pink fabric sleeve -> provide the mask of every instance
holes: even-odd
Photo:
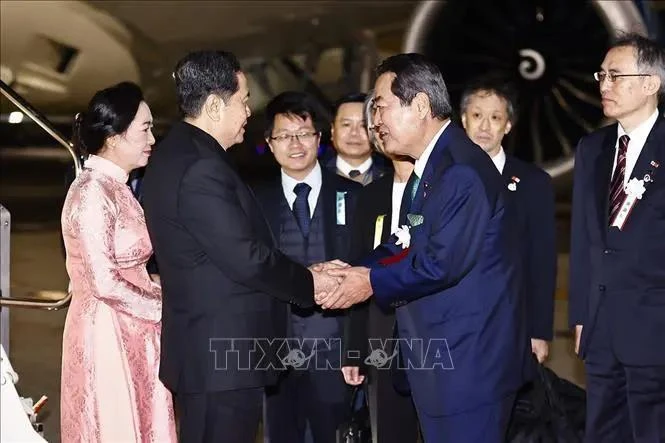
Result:
[[[118,208],[98,181],[90,181],[87,189],[82,190],[79,211],[79,230],[81,249],[81,254],[86,274],[91,285],[92,294],[116,310],[132,317],[155,323],[161,321],[161,307],[160,286],[150,281],[150,289],[140,287],[126,280],[122,275],[116,261],[114,243]]]

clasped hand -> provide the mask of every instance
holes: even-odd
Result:
[[[371,296],[372,290],[369,275],[369,269],[362,267],[352,267],[348,264],[340,260],[333,260],[331,261],[315,264],[309,267],[314,279],[314,296],[316,303],[324,309],[344,309],[366,300]]]

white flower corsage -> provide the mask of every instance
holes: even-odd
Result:
[[[403,249],[409,248],[410,244],[410,234],[409,229],[410,229],[408,225],[402,225],[395,233],[397,240],[396,245],[401,245]]]
[[[628,198],[632,198],[641,199],[646,189],[644,185],[644,180],[639,180],[636,178],[632,178],[625,187],[625,191],[628,197]]]
[[[632,178],[624,188],[625,196],[617,213],[613,220],[612,219],[610,225],[618,228],[622,230],[637,201],[642,199],[643,195],[646,190],[644,179],[640,180],[636,178]]]

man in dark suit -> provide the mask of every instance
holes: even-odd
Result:
[[[511,249],[515,242],[512,210],[504,197],[505,184],[488,156],[468,139],[463,129],[450,123],[451,108],[445,83],[438,68],[420,54],[401,54],[387,59],[378,68],[374,123],[387,153],[412,156],[415,166],[401,206],[400,226],[408,224],[361,262],[367,266],[328,270],[329,274],[345,278],[334,294],[316,298],[326,308],[343,308],[366,299],[373,294],[377,303],[395,306],[401,353],[425,442],[503,442],[515,394],[524,381],[523,370],[528,341],[525,329],[524,311],[519,289],[519,259]]]
[[[174,394],[180,429],[180,441],[254,443],[262,411],[263,387],[276,381],[276,351],[267,342],[274,337],[284,337],[283,321],[289,303],[305,308],[313,305],[315,291],[332,290],[334,279],[311,271],[279,252],[269,227],[251,192],[230,163],[226,149],[243,140],[244,127],[249,116],[247,81],[234,55],[220,51],[190,53],[177,64],[174,74],[178,103],[185,120],[175,124],[154,152],[143,181],[143,201],[148,229],[159,265],[163,290],[160,378]]]
[[[364,104],[367,94],[357,93],[342,97],[335,105],[335,111],[331,129],[331,138],[335,151],[324,155],[322,161],[325,168],[332,172],[360,183],[364,186],[381,177],[387,172],[391,170],[391,164],[384,156],[377,152],[372,150],[368,137],[364,111]]]
[[[281,169],[280,177],[257,188],[256,195],[275,235],[279,249],[293,260],[306,266],[333,259],[350,260],[352,248],[351,239],[356,190],[363,188],[359,184],[322,169],[317,161],[317,152],[322,131],[326,129],[328,123],[322,107],[312,95],[302,92],[284,92],[273,99],[266,107],[267,123],[265,133],[266,141]],[[313,357],[308,364],[290,371],[281,378],[278,385],[266,390],[266,419],[267,433],[272,443],[303,443],[308,424],[315,443],[335,443],[335,430],[344,420],[348,411],[349,389],[344,382],[340,369],[341,343],[343,312],[325,311],[320,309],[292,307],[288,319],[289,337],[303,341],[304,355]]]
[[[665,442],[665,347],[662,340],[665,327],[665,170],[665,122],[657,109],[659,97],[665,86],[665,52],[657,43],[638,35],[627,35],[617,40],[608,51],[595,78],[599,81],[604,115],[619,122],[600,129],[581,139],[576,150],[571,236],[569,321],[576,333],[576,350],[585,361],[587,397],[586,442]]]
[[[555,200],[551,177],[540,168],[507,154],[502,147],[502,140],[510,131],[515,117],[512,91],[507,84],[482,78],[466,89],[462,96],[460,110],[462,123],[470,139],[485,151],[503,177],[510,198],[514,198],[520,221],[520,235],[518,247],[522,250],[523,276],[523,289],[527,306],[528,328],[532,351],[541,363],[548,357],[549,343],[553,336],[554,297],[556,282],[557,254],[555,236]]]

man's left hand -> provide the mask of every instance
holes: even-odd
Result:
[[[532,352],[537,356],[538,362],[542,364],[547,358],[549,353],[549,343],[546,341],[541,339],[531,338],[531,344]]]
[[[366,300],[372,295],[372,291],[370,279],[370,269],[363,267],[349,267],[347,268],[330,269],[326,272],[334,277],[343,279],[339,286],[332,294],[328,294],[324,297],[317,298],[316,302],[325,309],[344,309]]]

